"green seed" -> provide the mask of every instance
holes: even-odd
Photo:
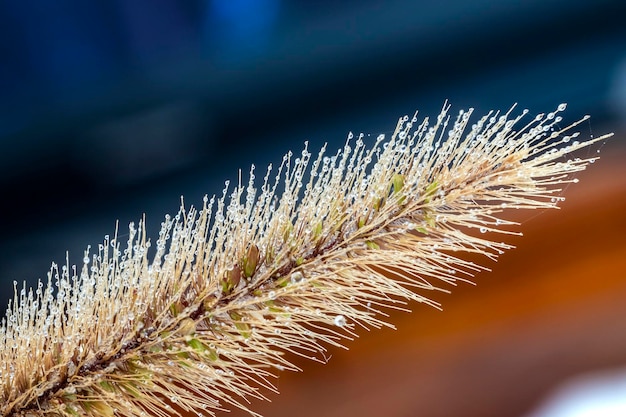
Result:
[[[178,307],[177,303],[172,303],[169,308],[169,310],[173,317],[177,317],[180,311]]]
[[[87,401],[82,403],[83,407],[88,414],[90,414],[107,417],[114,417],[114,412],[113,408],[109,406],[106,402],[102,401]]]
[[[244,276],[247,278],[251,277],[254,273],[257,267],[260,258],[260,254],[259,250],[257,246],[252,243],[248,249],[246,256],[243,259],[242,263],[243,271]]]
[[[404,186],[404,176],[400,174],[394,174],[392,178],[393,192],[396,193],[400,192]]]
[[[380,246],[376,243],[373,241],[367,241],[365,242],[368,248],[376,250],[380,249]]]
[[[71,415],[76,416],[78,417],[79,415],[78,411],[76,410],[72,407],[68,405],[66,405],[65,410],[66,411],[70,413]]]
[[[316,226],[314,229],[314,238],[315,238],[319,237],[322,233],[323,229],[323,223],[321,220]]]
[[[176,334],[180,335],[181,336],[186,336],[190,335],[195,334],[196,330],[196,322],[190,318],[186,318],[181,321],[177,330],[176,329]]]
[[[436,181],[434,181],[434,182],[428,185],[424,192],[425,195],[430,195],[434,194],[437,190],[439,186],[438,182]]]
[[[293,230],[293,226],[290,222],[289,225],[286,227],[284,232],[283,233],[283,238],[284,242],[287,242]]]
[[[105,390],[109,392],[115,392],[115,388],[110,382],[106,381],[100,381],[100,386]]]
[[[385,198],[379,198],[374,201],[374,207],[373,205],[374,210],[379,211],[383,207],[385,202],[384,199]]]
[[[232,320],[233,318],[235,326],[239,331],[239,332],[243,337],[247,339],[251,336],[251,332],[250,327],[247,323],[241,321],[243,318],[243,316],[235,312],[230,312],[229,314]]]
[[[225,294],[230,294],[233,290],[235,288],[239,285],[241,278],[242,271],[239,265],[234,265],[233,268],[226,271],[221,281],[220,281],[222,292]]]
[[[289,277],[281,277],[275,281],[276,286],[281,287],[281,288],[285,287],[289,284],[290,280]]]
[[[204,353],[207,349],[207,348],[200,340],[193,338],[186,342],[188,346],[192,348],[194,350],[199,353]]]
[[[120,388],[130,395],[135,398],[141,398],[143,397],[141,393],[137,390],[135,385],[130,382],[126,382],[128,383],[124,383],[120,384]]]
[[[425,190],[424,191],[424,200],[427,204],[431,202],[432,198],[433,195],[437,192],[439,185],[437,181],[434,181],[434,182],[427,186]]]

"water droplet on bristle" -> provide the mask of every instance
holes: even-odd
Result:
[[[342,315],[337,315],[334,320],[334,324],[339,327],[344,327],[346,324],[346,320],[344,316]]]
[[[303,274],[299,271],[295,271],[291,276],[290,279],[292,283],[296,284],[302,282],[302,281],[304,278]]]

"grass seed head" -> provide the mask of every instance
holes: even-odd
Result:
[[[82,266],[52,264],[47,281],[32,289],[15,287],[15,294],[0,328],[0,413],[2,417],[159,416],[190,412],[210,414],[233,407],[248,410],[249,398],[264,398],[275,369],[298,370],[290,361],[295,354],[326,362],[325,350],[357,336],[357,329],[386,327],[384,308],[403,309],[408,300],[436,306],[427,293],[470,278],[484,268],[464,256],[477,253],[492,259],[510,247],[497,235],[515,233],[514,223],[505,219],[507,209],[553,209],[560,202],[559,192],[596,158],[580,158],[570,155],[609,136],[577,141],[577,134],[569,132],[577,123],[561,128],[563,105],[520,126],[522,114],[492,112],[470,123],[472,109],[451,116],[447,104],[435,121],[401,118],[392,138],[379,137],[373,147],[366,147],[362,135],[334,154],[327,154],[325,147],[314,157],[306,146],[299,156],[288,153],[276,171],[269,168],[258,193],[252,169],[248,185],[225,189],[220,198],[205,198],[201,209],[182,207],[175,216],[166,216],[155,246],[147,239],[143,221],[130,225],[125,245],[117,236],[107,237],[91,257],[88,249]]]

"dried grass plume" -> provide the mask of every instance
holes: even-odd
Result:
[[[579,141],[571,129],[585,119],[561,129],[561,104],[556,111],[534,117],[521,127],[522,114],[492,112],[470,124],[472,109],[451,116],[448,104],[434,121],[403,117],[391,138],[379,137],[371,148],[351,135],[343,149],[328,155],[325,148],[314,155],[306,147],[298,156],[288,152],[276,170],[269,166],[258,189],[253,166],[247,184],[226,185],[222,195],[205,199],[201,208],[182,207],[174,217],[166,216],[156,243],[147,239],[143,221],[131,225],[125,242],[116,234],[92,250],[86,249],[82,265],[53,265],[46,281],[33,289],[17,286],[0,330],[0,411],[3,417],[167,416],[190,412],[205,416],[236,407],[249,411],[249,398],[264,398],[278,369],[298,370],[290,361],[296,354],[324,362],[326,350],[356,336],[356,329],[392,326],[385,322],[385,308],[404,308],[409,299],[438,307],[428,299],[428,293],[469,278],[484,268],[463,257],[470,252],[494,258],[511,247],[502,241],[503,235],[514,233],[516,224],[505,219],[506,210],[557,208],[562,187],[577,180],[572,175],[596,160],[596,156],[581,159],[567,155],[605,139],[610,135]]]

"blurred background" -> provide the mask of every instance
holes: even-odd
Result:
[[[342,146],[348,132],[391,133],[398,117],[419,109],[421,115],[436,115],[447,98],[455,109],[473,107],[479,115],[493,109],[508,109],[514,102],[536,114],[554,109],[560,102],[569,102],[566,121],[592,114],[591,122],[580,126],[584,137],[614,131],[617,136],[600,146],[602,160],[581,176],[581,184],[568,190],[562,212],[535,214],[523,227],[526,238],[511,240],[520,247],[490,266],[495,272],[477,277],[478,288],[463,286],[442,299],[444,313],[416,306],[414,315],[393,315],[399,330],[368,333],[346,353],[336,351],[329,365],[302,364],[305,374],[284,375],[277,381],[282,394],[269,403],[254,405],[266,415],[455,416],[503,416],[564,417],[562,403],[594,393],[580,389],[590,375],[603,374],[602,404],[610,404],[608,392],[618,387],[615,397],[625,402],[626,332],[626,183],[624,134],[626,127],[626,3],[622,0],[571,1],[455,0],[423,1],[181,0],[23,1],[0,2],[0,212],[4,220],[0,234],[0,309],[4,311],[15,281],[32,284],[45,277],[51,261],[81,260],[87,244],[95,245],[120,222],[120,230],[146,213],[149,228],[155,233],[164,214],[176,212],[182,194],[188,204],[200,205],[203,194],[221,193],[225,179],[234,179],[252,163],[261,168],[309,142],[313,151],[328,141],[330,150]],[[564,383],[578,377],[572,396]]]

